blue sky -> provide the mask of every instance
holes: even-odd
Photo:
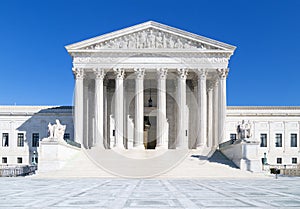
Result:
[[[300,1],[294,0],[269,0],[225,0],[216,1],[210,0],[187,0],[183,1],[165,0],[138,0],[102,1],[54,0],[48,1],[16,0],[1,0],[0,5],[0,105],[72,105],[74,81],[71,69],[71,59],[63,46],[145,21],[152,20],[237,46],[235,53],[231,60],[227,87],[228,105],[300,105],[300,79]]]

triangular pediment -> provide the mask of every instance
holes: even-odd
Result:
[[[116,49],[122,50],[127,48],[127,50],[134,49],[165,49],[198,50],[209,50],[234,51],[235,47],[227,44],[210,39],[194,34],[184,31],[165,25],[151,21],[144,23],[127,28],[103,35],[90,39],[66,46],[67,51],[97,50]]]

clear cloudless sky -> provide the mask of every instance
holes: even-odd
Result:
[[[110,0],[79,0],[1,0],[0,5],[0,105],[72,105],[74,81],[71,69],[73,62],[63,46],[147,21],[152,20],[236,46],[236,50],[230,61],[230,71],[227,82],[227,89],[228,105],[300,105],[300,1],[296,0],[186,0],[123,0],[118,1]]]

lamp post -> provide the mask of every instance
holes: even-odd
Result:
[[[265,170],[265,165],[267,165],[267,160],[266,153],[264,153],[263,164],[263,170]]]
[[[33,157],[32,164],[35,165],[36,165],[36,151],[33,151]]]

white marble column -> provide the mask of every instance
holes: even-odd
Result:
[[[95,137],[93,145],[100,148],[105,149],[104,144],[104,95],[103,82],[105,75],[105,70],[103,69],[95,69]]]
[[[202,69],[199,69],[198,72],[198,120],[197,142],[196,147],[197,149],[202,148],[207,146],[207,104],[206,85],[206,77],[207,73],[206,70]]]
[[[227,107],[226,100],[226,80],[228,73],[228,69],[217,69],[218,74],[219,78],[219,119],[219,126],[218,124],[219,132],[219,143],[225,142],[226,140],[225,128],[226,118],[226,111]]]
[[[103,136],[104,143],[104,147],[107,149],[109,149],[108,137],[107,136],[109,132],[108,129],[108,113],[107,96],[107,87],[108,81],[106,78],[103,82],[104,88],[103,86],[104,100],[104,138]]]
[[[218,97],[219,96],[218,89],[218,78],[215,78],[213,85],[213,146],[214,148],[218,147],[219,143],[218,126],[219,123],[218,118],[219,113],[218,115],[219,102]]]
[[[116,74],[116,76],[115,83],[116,81],[115,90],[115,96],[114,94],[115,100],[115,144],[114,142],[115,147],[119,148],[124,149],[124,141],[123,143],[124,137],[124,88],[123,83],[125,74],[124,69],[116,68],[114,70]]]
[[[156,149],[161,148],[168,149],[168,130],[165,129],[169,126],[167,126],[167,120],[166,113],[167,115],[166,102],[166,87],[167,69],[161,68],[157,70],[157,77],[158,81],[157,88],[157,140]]]
[[[208,83],[207,94],[207,145],[208,147],[212,147],[213,145],[213,87],[211,82]]]
[[[176,148],[180,149],[184,149],[188,148],[188,141],[184,140],[186,139],[186,128],[188,121],[186,121],[186,87],[187,69],[178,69],[178,87],[177,91],[178,93],[177,97],[178,109],[177,117],[178,115],[177,124],[177,134],[178,132],[177,139]]]
[[[80,68],[73,68],[73,72],[75,77],[75,82],[74,109],[74,117],[74,141],[81,144],[83,147],[83,84],[84,74],[84,70]]]
[[[145,70],[140,68],[136,68],[138,69],[134,69],[136,75],[135,82],[135,129],[134,144],[134,148],[140,149],[144,149],[144,143],[143,145],[144,135],[144,86],[143,81],[144,83],[144,78]]]

